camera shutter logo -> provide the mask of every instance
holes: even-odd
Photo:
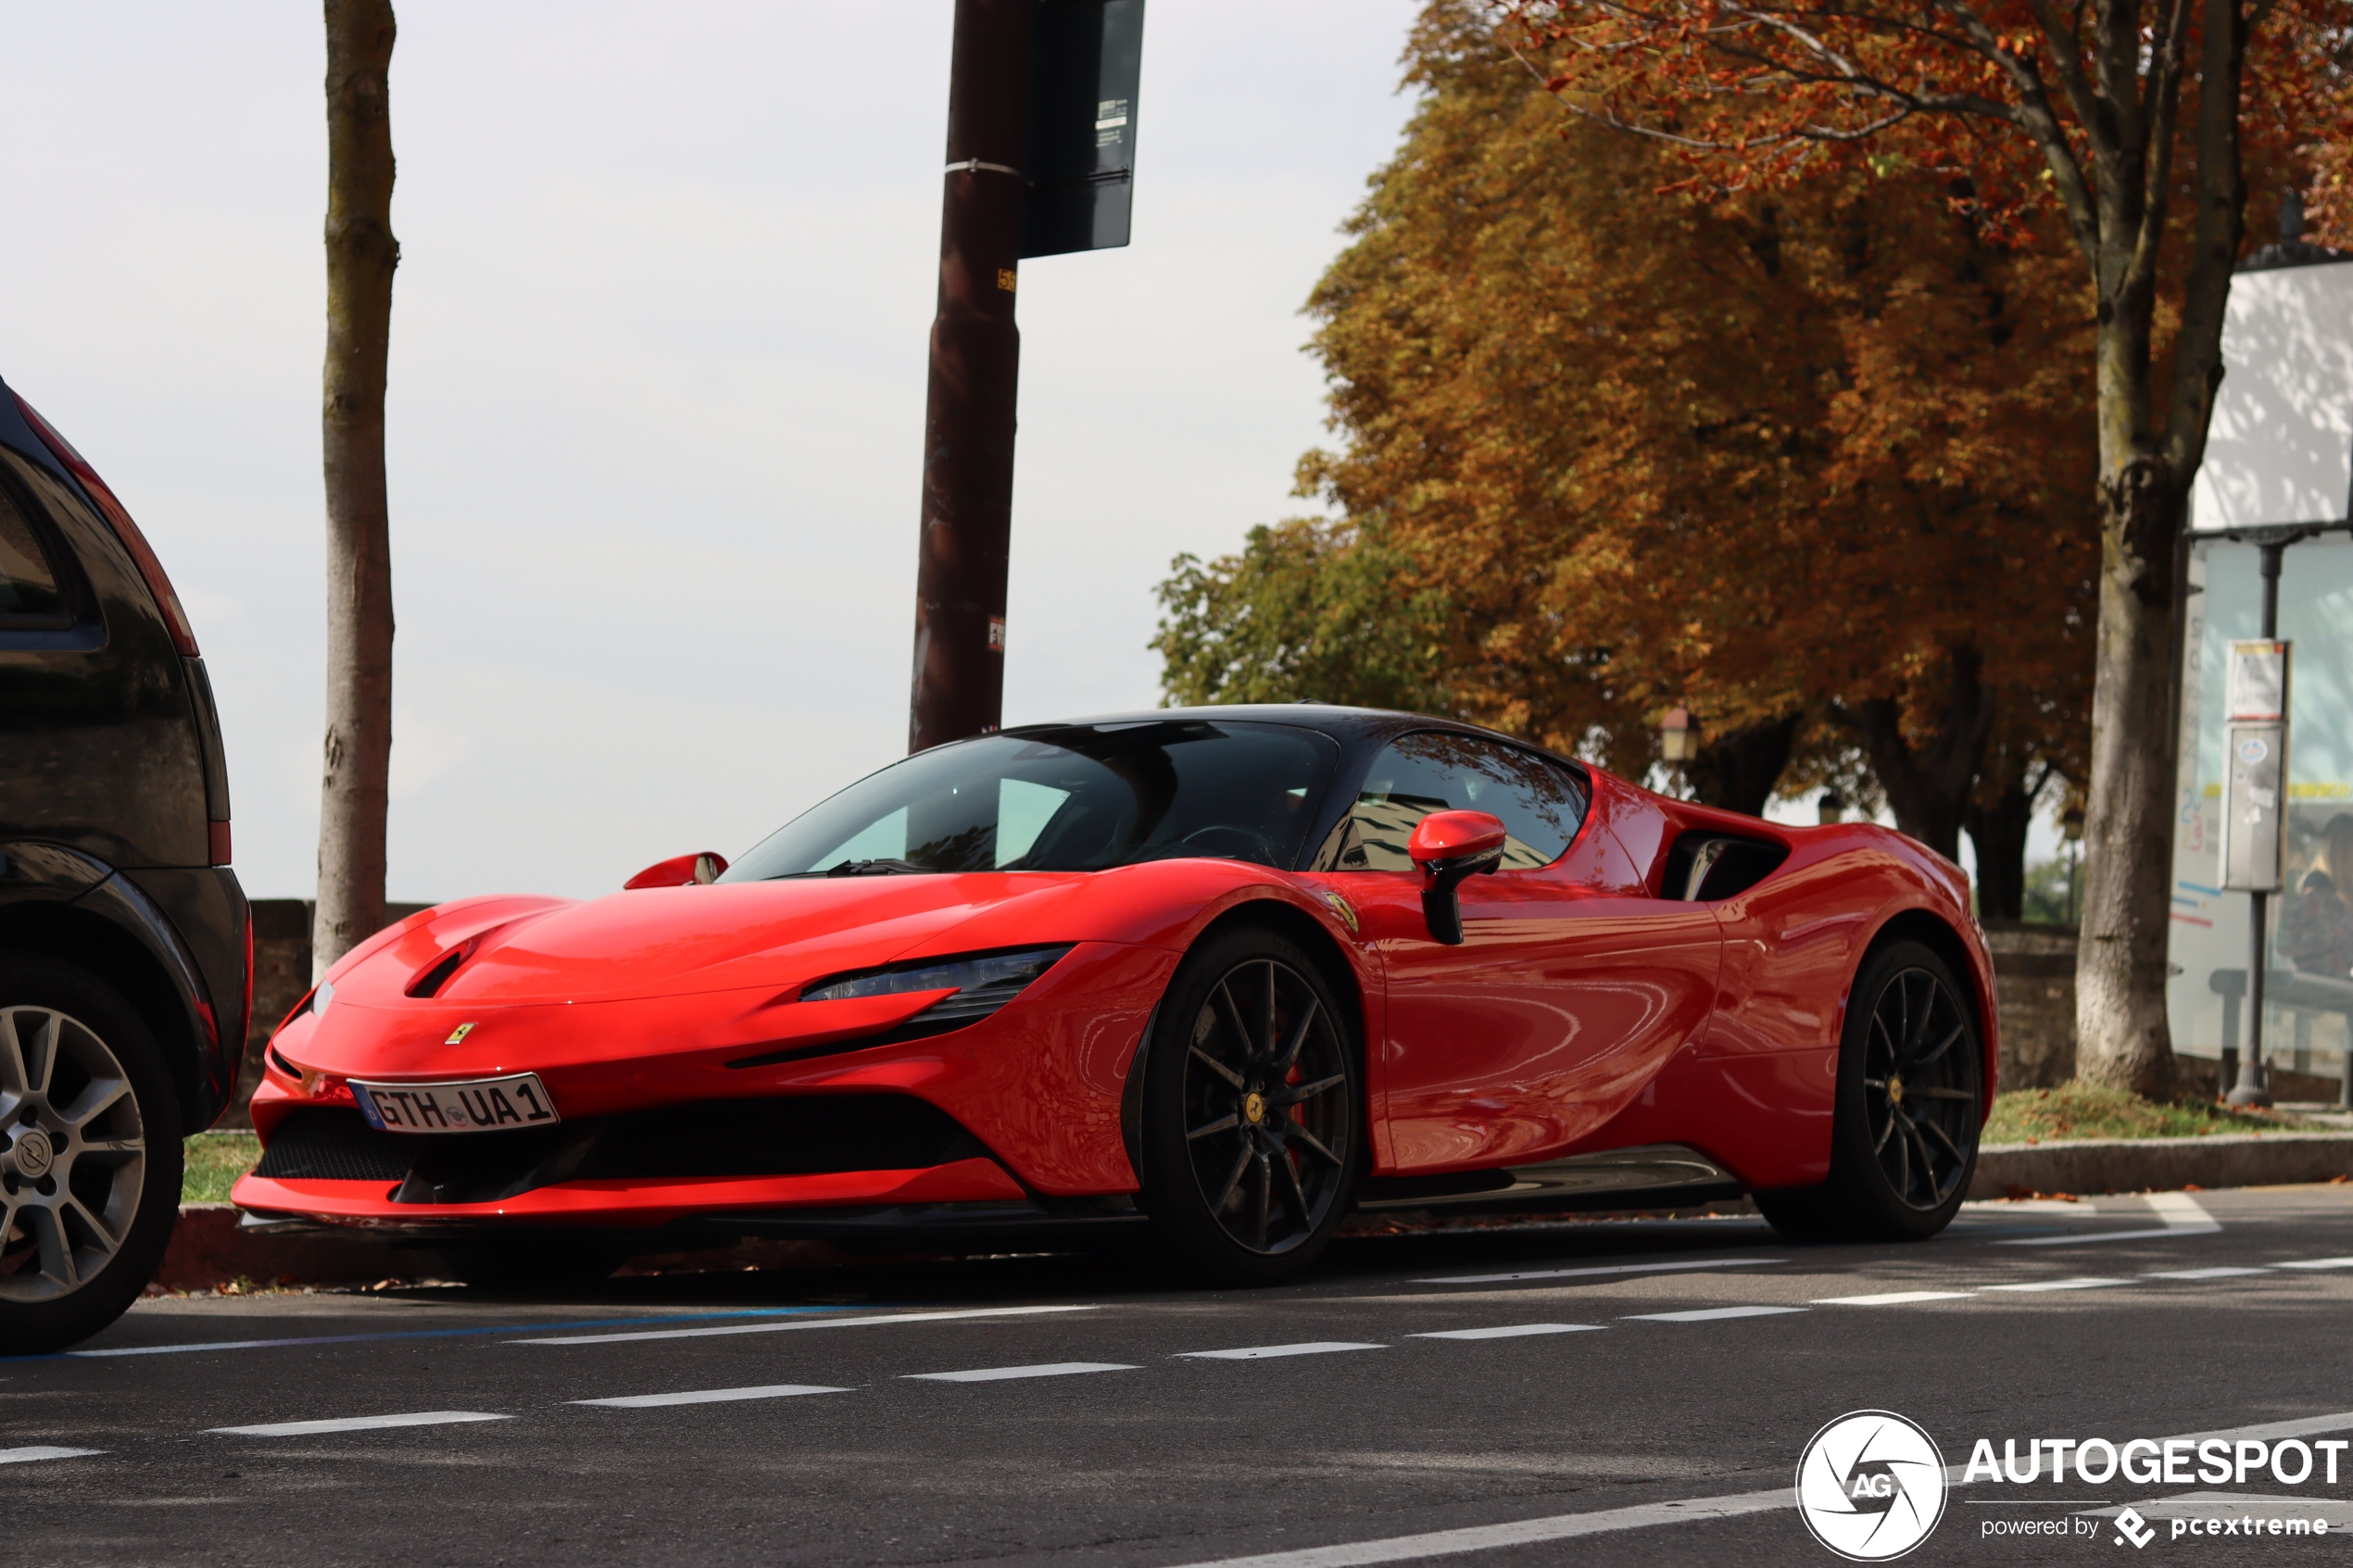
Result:
[[[1822,1427],[1806,1445],[1799,1463],[1795,1487],[1798,1511],[1810,1532],[1830,1550],[1852,1562],[1882,1562],[1903,1556],[1930,1536],[1941,1518],[1946,1499],[1944,1461],[1934,1442],[1919,1425],[1891,1411],[1867,1410],[1848,1413]]]

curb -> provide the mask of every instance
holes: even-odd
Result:
[[[208,1290],[243,1278],[259,1287],[284,1281],[304,1285],[407,1283],[442,1277],[446,1272],[432,1250],[394,1247],[383,1239],[300,1232],[275,1235],[239,1230],[240,1210],[229,1203],[183,1203],[174,1233],[152,1283],[168,1290]],[[632,1261],[636,1269],[686,1266],[720,1270],[802,1266],[836,1261],[843,1255],[822,1242],[747,1241],[731,1248],[648,1256]]]
[[[177,1290],[206,1289],[242,1278],[264,1286],[289,1275],[302,1284],[371,1283],[388,1278],[406,1282],[428,1276],[427,1255],[414,1251],[396,1251],[377,1241],[330,1236],[258,1235],[238,1231],[240,1210],[229,1203],[182,1204],[178,1223],[152,1284]]]
[[[2353,1173],[2353,1135],[2332,1133],[2281,1133],[2139,1139],[2067,1139],[1982,1146],[1969,1198],[1973,1200],[2004,1198],[2019,1188],[2028,1192],[2084,1194],[2289,1185],[2328,1181]]]

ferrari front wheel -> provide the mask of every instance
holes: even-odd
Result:
[[[1830,1180],[1818,1187],[1755,1194],[1758,1208],[1780,1231],[1800,1239],[1921,1240],[1945,1228],[1965,1198],[1975,1169],[1982,1111],[1982,1047],[1976,1017],[1948,963],[1922,944],[1898,941],[1867,957],[1850,998],[1839,1060]]]
[[[1317,964],[1294,944],[1268,931],[1240,930],[1213,937],[1181,965],[1164,1001],[1145,1059],[1140,1133],[1142,1198],[1158,1240],[1192,1272],[1229,1284],[1274,1284],[1302,1274],[1331,1239],[1348,1209],[1360,1155],[1361,1096],[1354,1030]]]

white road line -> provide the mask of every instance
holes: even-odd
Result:
[[[1560,1515],[1495,1524],[1196,1562],[1183,1568],[1362,1568],[1365,1565],[1425,1559],[1680,1523],[1735,1517],[1794,1506],[1793,1493],[1786,1486],[1761,1491],[1685,1499],[1586,1513]],[[2300,1420],[2184,1436],[2181,1440],[2271,1438],[2353,1429],[2353,1411]],[[1957,1483],[1962,1468],[1948,1467],[1947,1483]]]
[[[2326,1270],[2353,1268],[2353,1257],[2331,1258],[2282,1262],[2272,1265],[2278,1268],[2306,1270]]]
[[[1060,1376],[1124,1370],[1141,1370],[1133,1364],[1071,1361],[1000,1367],[920,1374],[901,1374],[909,1379],[964,1383]]]
[[[1458,1340],[1479,1340],[1602,1330],[1605,1325],[1543,1323],[1448,1331],[1438,1331],[1412,1334],[1407,1337]]]
[[[1812,1304],[1828,1304],[1869,1306],[1907,1304],[1923,1301],[1969,1298],[1974,1295],[1974,1291],[1911,1290],[1825,1298],[1816,1298]]]
[[[1178,1353],[1181,1359],[1250,1360],[1370,1349],[1387,1348],[1381,1344],[1354,1342],[1301,1342],[1289,1344],[1244,1348],[1200,1352]]]
[[[1787,1260],[1762,1258],[1735,1258],[1666,1262],[1640,1263],[1416,1279],[1409,1283],[1436,1284],[1474,1284],[1650,1273],[1676,1273],[1709,1269],[1779,1264]]]
[[[2212,1439],[2235,1440],[2240,1438],[2275,1440],[2316,1434],[2353,1429],[2353,1411],[2230,1429],[2181,1435],[2178,1440],[2194,1442]]]
[[[573,1346],[857,1327],[1084,1311],[1101,1310],[1093,1305],[1059,1305],[914,1312],[809,1321],[770,1322],[687,1329],[522,1338],[505,1342],[515,1344]]]
[[[432,1425],[504,1421],[512,1418],[503,1414],[452,1411],[444,1411],[367,1417],[305,1421],[232,1426],[206,1429],[214,1434],[262,1436],[294,1436]]]
[[[37,1445],[0,1449],[0,1465],[101,1455],[107,1450]]]
[[[2145,1273],[2141,1277],[2155,1279],[2201,1280],[2258,1274],[2267,1273],[2265,1269],[2254,1267],[2218,1266],[2195,1269]]]
[[[2049,1247],[2219,1233],[2221,1227],[2190,1193],[2180,1192],[2149,1194],[2145,1200],[2162,1223],[2162,1229],[2140,1229],[2086,1234],[2074,1234],[1994,1241],[1993,1245]]]
[[[2048,1281],[2040,1281],[1984,1286],[1987,1291],[2032,1293],[2082,1289],[2123,1286],[2133,1282],[2121,1279],[2087,1276]]]
[[[1654,1321],[1670,1323],[1692,1323],[1802,1312],[1807,1311],[1806,1307],[1756,1305],[1698,1310],[1661,1313],[1629,1315],[1632,1321]]]
[[[655,1395],[573,1400],[570,1404],[619,1409],[646,1409],[707,1403],[752,1400],[852,1391],[842,1386],[776,1385],[686,1391]]]
[[[1780,1486],[1768,1490],[1711,1498],[1684,1499],[1585,1513],[1550,1516],[1510,1523],[1219,1560],[1185,1565],[1189,1568],[1348,1568],[1538,1543],[1670,1524],[1732,1517],[1794,1506],[1792,1488]]]

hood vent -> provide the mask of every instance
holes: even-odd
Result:
[[[448,981],[470,955],[473,945],[466,944],[450,950],[414,978],[404,993],[410,998],[432,998]]]

